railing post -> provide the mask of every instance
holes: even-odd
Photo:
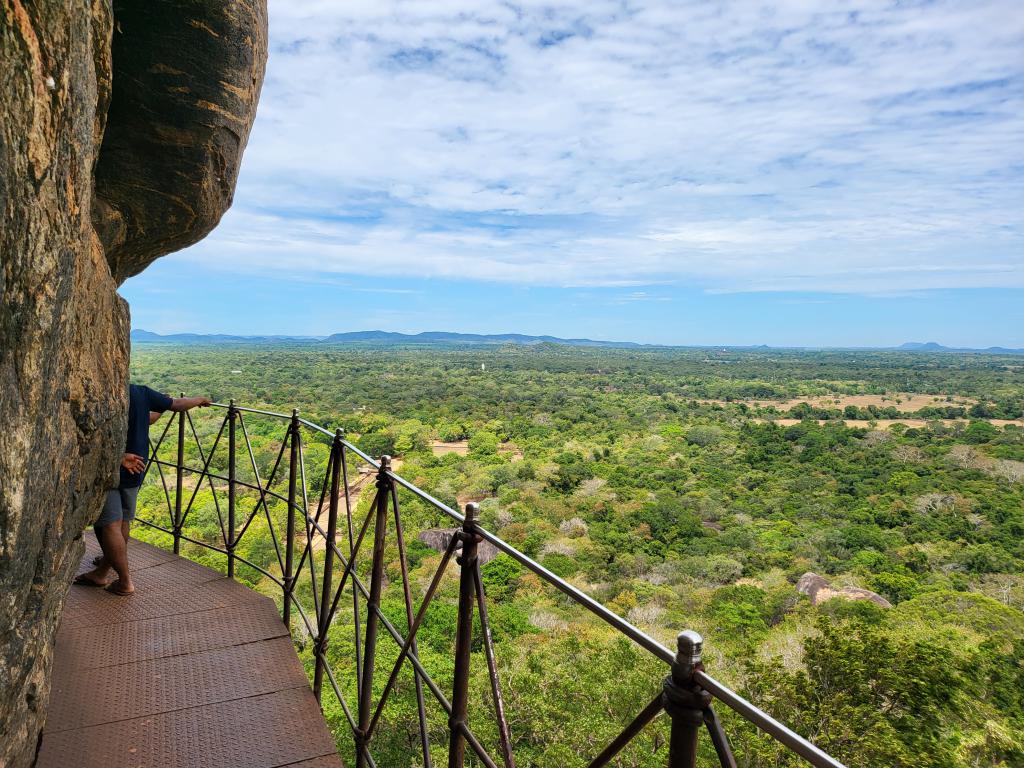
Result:
[[[363,667],[358,705],[358,727],[355,733],[357,768],[365,768],[368,764],[368,749],[367,736],[370,726],[374,671],[379,619],[378,614],[383,584],[388,503],[392,482],[388,474],[391,468],[391,457],[384,454],[381,458],[376,484],[377,494],[375,499],[376,509],[370,588],[367,601],[366,632],[362,659]]]
[[[677,638],[677,653],[671,668],[671,674],[665,679],[662,697],[664,707],[671,719],[669,768],[696,768],[699,729],[704,724],[704,712],[710,705],[710,694],[702,690],[693,680],[694,671],[702,668],[702,637],[691,629],[679,634]]]
[[[331,464],[332,470],[330,479],[328,520],[324,548],[324,565],[320,609],[315,647],[314,683],[313,688],[317,701],[321,701],[326,650],[328,645],[328,632],[331,622],[330,608],[332,601],[334,556],[333,545],[336,537],[342,454],[342,438],[340,429],[336,431],[331,451]]]
[[[476,519],[479,509],[477,503],[468,503],[465,508],[465,518],[462,530],[457,533],[462,542],[461,554],[456,558],[461,568],[457,631],[455,646],[455,654],[452,711],[449,722],[450,735],[449,754],[449,768],[464,768],[465,738],[463,731],[466,722],[473,627],[473,612],[476,595],[475,575],[477,556],[478,535],[476,531]]]
[[[285,552],[284,580],[282,616],[284,624],[290,629],[291,604],[294,588],[294,569],[293,556],[295,533],[295,515],[297,496],[298,467],[300,459],[301,445],[301,432],[297,408],[293,410],[289,430],[290,445],[287,514]]]
[[[234,578],[235,562],[235,527],[236,505],[236,432],[237,412],[233,398],[229,402],[228,418],[229,422],[229,454],[228,477],[228,518],[226,548],[228,553],[227,574],[229,578]]]
[[[176,488],[173,527],[173,554],[180,554],[180,546],[182,522],[183,477],[185,429],[186,411],[178,411],[178,420],[177,448],[176,461]],[[184,398],[184,392],[180,395]]]

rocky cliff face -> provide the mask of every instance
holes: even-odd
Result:
[[[0,290],[0,766],[31,766],[45,714],[52,642],[71,575],[82,552],[80,533],[97,515],[105,489],[113,483],[124,442],[129,320],[127,306],[115,292],[119,283],[158,257],[205,237],[229,206],[242,152],[253,120],[266,57],[265,0],[164,0],[145,3],[0,0]]]

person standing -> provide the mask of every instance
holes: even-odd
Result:
[[[129,389],[128,429],[124,454],[121,461],[119,485],[108,492],[102,511],[93,528],[103,553],[94,563],[95,567],[77,578],[75,582],[86,586],[105,587],[114,594],[125,596],[134,593],[134,586],[130,577],[127,549],[131,523],[135,516],[137,498],[149,454],[149,426],[166,410],[177,412],[210,405],[212,401],[205,397],[174,398],[142,385],[130,384]],[[116,573],[116,578],[110,581],[111,569]]]

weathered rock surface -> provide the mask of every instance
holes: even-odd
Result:
[[[801,576],[796,585],[797,591],[809,597],[812,604],[816,606],[830,599],[837,598],[849,600],[869,600],[884,608],[892,608],[891,603],[877,593],[864,589],[853,587],[834,588],[827,579],[813,572],[807,572]]]
[[[129,325],[128,308],[115,291],[118,283],[160,255],[204,237],[230,203],[239,158],[253,118],[266,50],[265,9],[262,3],[172,1],[130,5],[146,11],[150,37],[115,39],[114,30],[123,7],[103,0],[74,4],[51,1],[0,0],[0,378],[0,765],[19,768],[32,764],[48,698],[52,642],[69,582],[82,550],[81,531],[97,514],[105,489],[116,483],[116,467],[124,445]],[[174,38],[173,66],[195,93],[195,112],[172,110],[167,100],[119,94],[118,83],[132,74],[131,46],[138,40],[147,46],[163,32]],[[205,46],[175,29],[206,24],[217,34]],[[126,190],[150,184],[159,192],[147,197],[136,189],[137,202],[125,205]],[[213,128],[195,115],[202,111],[223,113]],[[116,142],[106,163],[104,129]],[[178,200],[200,212],[184,218]],[[239,63],[247,46],[249,66],[243,77]],[[142,25],[125,10],[131,30]],[[150,68],[160,64],[146,51]],[[104,168],[103,184],[93,173]],[[177,120],[177,132],[165,128]]]
[[[266,62],[267,40],[265,0],[208,0],[148,2],[114,0],[113,58],[115,65],[112,99],[95,174],[97,194],[92,217],[113,273],[119,283],[142,270],[156,258],[196,242],[210,232],[231,204],[242,153],[252,124]]]

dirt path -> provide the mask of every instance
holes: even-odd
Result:
[[[433,441],[430,447],[434,456],[443,456],[452,453],[462,456],[468,455],[469,449],[468,444],[468,440],[461,440],[459,441]],[[514,444],[509,442],[499,444],[497,449],[500,454],[509,454],[511,462],[521,461],[524,457],[522,451]]]
[[[363,467],[370,471],[360,472],[358,478],[348,484],[348,493],[350,508],[354,514],[365,494],[371,495],[375,492],[376,472],[369,467]],[[335,540],[337,544],[344,542],[347,546],[347,530],[346,509],[344,498],[339,498],[339,515],[338,528]],[[313,536],[313,550],[320,551],[325,548],[324,537],[314,529]],[[326,523],[329,506],[329,499],[325,497],[319,517],[321,527],[326,528]],[[392,471],[397,473],[401,468],[404,462],[399,458],[392,458]],[[357,531],[362,522],[353,518],[353,529]]]
[[[454,453],[463,456],[467,455],[469,450],[468,445],[468,440],[461,440],[459,441],[433,441],[431,444],[431,450],[435,456],[442,456],[450,453]]]

